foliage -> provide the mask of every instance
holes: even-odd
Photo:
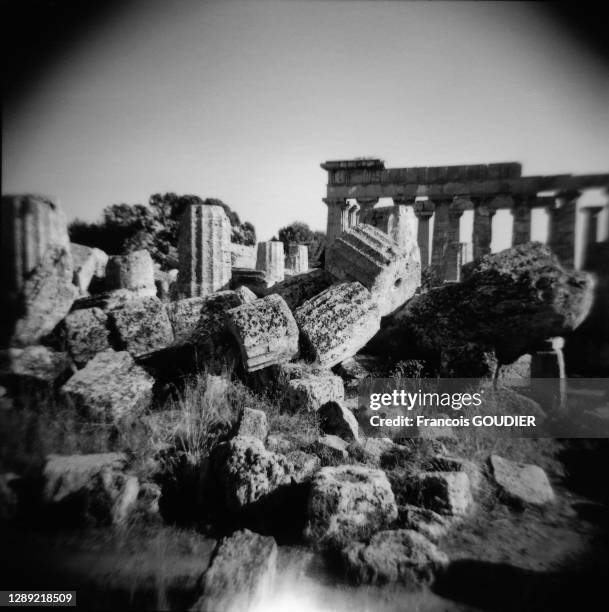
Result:
[[[156,194],[150,196],[148,205],[113,204],[104,209],[101,223],[88,223],[77,219],[69,225],[70,238],[73,242],[99,248],[110,254],[123,254],[146,248],[163,270],[177,267],[177,246],[180,218],[187,205],[194,204],[219,205],[224,209],[231,223],[232,230],[231,241],[239,244],[252,245],[257,241],[254,226],[248,222],[242,223],[237,213],[231,210],[229,206],[217,199],[203,199],[193,195],[178,196],[174,193]]]
[[[326,236],[324,232],[311,230],[306,223],[296,221],[280,229],[278,233],[278,240],[283,242],[286,253],[289,245],[294,243],[307,245],[309,249],[309,261],[312,268],[322,260],[326,242]]]

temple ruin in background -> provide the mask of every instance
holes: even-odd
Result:
[[[475,165],[395,168],[385,168],[384,162],[377,158],[359,158],[351,160],[327,161],[320,165],[328,174],[327,195],[324,201],[328,207],[327,226],[327,240],[329,246],[341,232],[359,223],[367,223],[383,230],[399,243],[411,231],[416,231],[423,268],[431,266],[437,280],[457,280],[463,263],[491,252],[492,220],[497,209],[509,209],[512,214],[512,246],[530,241],[532,209],[545,208],[548,213],[548,243],[565,266],[573,267],[575,259],[575,226],[578,200],[584,190],[609,187],[609,174],[532,176],[522,176],[522,165],[516,162]],[[606,204],[581,208],[585,216],[584,241],[584,260],[588,247],[599,240],[599,218]],[[465,210],[473,210],[473,234],[470,242],[460,237],[460,218]],[[388,206],[377,206],[381,198],[391,198],[392,204]],[[430,236],[430,224],[433,217],[433,232]],[[605,216],[609,227],[609,210]],[[609,228],[602,233],[609,234]]]

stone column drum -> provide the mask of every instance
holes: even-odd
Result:
[[[156,287],[154,279],[154,265],[150,254],[147,250],[143,249],[121,256],[114,256],[110,257],[106,266],[106,287],[110,290],[116,290],[125,289],[135,292],[139,296],[156,296]]]
[[[563,192],[558,194],[554,204],[548,207],[549,218],[549,229],[548,244],[564,266],[572,268],[574,266],[575,246],[575,233],[576,203],[581,193],[576,192]]]
[[[271,286],[278,282],[283,281],[285,276],[285,259],[283,242],[279,241],[267,241],[258,244],[256,268],[265,272],[267,286]]]
[[[223,208],[215,205],[194,204],[187,207],[181,219],[178,241],[179,267],[178,290],[181,297],[192,297],[208,295],[216,291],[228,288],[231,277],[231,229],[230,222]]]
[[[293,243],[288,245],[288,253],[286,257],[286,268],[290,269],[296,274],[302,273],[308,270],[308,245],[297,244]]]

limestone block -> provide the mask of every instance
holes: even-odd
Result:
[[[407,528],[393,531],[382,531],[374,535],[368,544],[358,542],[350,543],[341,553],[341,561],[348,579],[355,584],[371,584],[386,585],[390,583],[401,583],[411,588],[430,584],[433,580],[435,573],[447,567],[449,562],[448,556],[422,534]]]
[[[366,224],[359,224],[338,236],[326,254],[326,270],[341,281],[358,281],[368,289],[378,304],[381,316],[388,315],[404,304],[413,295],[421,283],[421,267],[419,250],[414,232],[404,247],[400,246],[381,230]]]
[[[70,253],[65,247],[52,245],[45,252],[40,262],[34,269],[22,286],[21,295],[18,301],[3,317],[5,325],[12,318],[11,314],[16,314],[16,321],[13,327],[10,341],[13,346],[24,346],[36,343],[53,330],[69,311],[77,295],[77,289],[72,283],[72,259]]]
[[[333,284],[334,280],[328,273],[320,269],[316,269],[311,271],[289,277],[282,282],[277,283],[267,290],[267,294],[278,294],[284,299],[292,311],[296,309],[306,301],[322,292]]]
[[[324,367],[331,367],[352,356],[366,344],[377,332],[380,326],[380,314],[377,303],[373,300],[371,294],[361,283],[342,283],[330,287],[320,294],[309,300],[296,310],[295,317],[301,332],[305,349],[316,362]]]
[[[238,436],[251,436],[259,439],[263,442],[265,442],[269,430],[267,416],[264,411],[245,407],[241,416],[237,433]]]
[[[86,294],[94,277],[101,280],[105,278],[108,255],[100,249],[74,243],[70,243],[70,249],[73,261],[73,283],[79,290],[81,294]]]
[[[231,270],[230,288],[233,289],[243,285],[248,288],[260,297],[266,294],[267,287],[266,274],[264,270],[258,270],[254,269],[233,267]]]
[[[271,599],[276,575],[278,548],[273,537],[259,535],[248,530],[241,530],[222,540],[214,554],[212,563],[202,578],[203,595],[192,609],[202,612],[241,612],[247,610],[259,609],[262,601]]]
[[[113,256],[109,258],[106,268],[106,288],[110,290],[126,289],[135,292],[140,296],[156,296],[156,287],[154,277],[154,266],[150,254],[147,250],[143,249],[121,256]]]
[[[331,401],[339,401],[344,399],[344,386],[341,378],[330,373],[324,375],[310,376],[303,378],[290,380],[287,385],[285,400],[285,404],[291,412],[311,412],[316,411],[325,403]]]
[[[290,484],[292,468],[287,459],[282,455],[265,450],[262,440],[250,436],[238,436],[229,441],[219,444],[214,451],[212,458],[212,468],[218,481],[221,485],[225,504],[228,511],[232,513],[238,513],[247,509],[257,502],[261,502],[279,487]]]
[[[457,472],[425,472],[419,475],[418,489],[422,505],[441,514],[455,515],[459,516],[468,514],[473,504],[469,478],[465,471]]]
[[[278,241],[268,241],[259,243],[257,249],[257,255],[256,268],[265,272],[267,286],[271,286],[284,280],[285,271],[284,254],[284,247],[282,242]]]
[[[227,322],[228,328],[238,342],[242,355],[243,362],[248,372],[254,371],[270,365],[288,361],[298,355],[298,328],[291,312],[284,300],[279,295],[271,295],[229,310],[227,314]]]
[[[307,523],[304,536],[307,540],[323,545],[336,538],[340,540],[359,539],[390,525],[397,517],[397,508],[394,495],[384,471],[361,466],[344,465],[336,467],[325,467],[318,471],[312,479],[307,509]]]
[[[555,494],[544,470],[539,466],[514,462],[503,458],[497,455],[492,455],[489,459],[495,481],[508,501],[521,505],[530,504],[540,506],[555,501]]]
[[[180,222],[178,241],[179,264],[178,287],[179,294],[183,297],[205,296],[219,290],[228,289],[231,276],[231,229],[230,222],[223,208],[216,205],[194,204],[186,207]]]
[[[129,353],[125,351],[119,352],[108,350],[98,354],[89,361],[85,367],[74,374],[61,388],[61,394],[64,399],[79,408],[90,419],[103,422],[115,422],[126,416],[134,416],[144,411],[150,405],[154,380],[143,368],[137,366]]]
[[[22,348],[11,348],[0,351],[0,381],[7,386],[15,386],[20,390],[32,389],[32,387],[42,387],[50,389],[59,381],[67,379],[73,371],[73,366],[67,353],[55,351],[45,346],[35,345]]]
[[[328,434],[336,435],[347,441],[354,441],[358,440],[358,424],[356,419],[352,412],[339,401],[329,401],[321,406],[319,410],[320,424],[321,430]]]
[[[43,472],[44,485],[43,499],[47,506],[55,506],[58,513],[74,513],[78,519],[103,525],[124,523],[129,513],[135,506],[139,490],[139,485],[137,477],[125,473],[126,457],[119,453],[62,456],[49,454]]]
[[[308,262],[308,245],[296,244],[288,244],[288,251],[285,258],[285,266],[286,270],[289,270],[296,274],[307,272],[309,267]]]
[[[174,338],[171,324],[164,305],[157,297],[141,297],[128,302],[121,307],[110,311],[109,316],[111,324],[116,332],[120,346],[135,356],[141,355],[167,346],[172,343]]]
[[[108,318],[105,312],[99,308],[88,308],[74,311],[67,315],[64,321],[67,349],[78,367],[83,367],[92,357],[98,353],[111,348],[109,340]]]
[[[314,445],[314,449],[317,454],[325,458],[330,457],[333,459],[340,461],[348,459],[348,449],[349,443],[336,435],[326,434],[320,436],[319,436]]]

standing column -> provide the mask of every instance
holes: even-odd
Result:
[[[429,266],[429,228],[430,220],[434,212],[435,206],[433,202],[428,200],[424,201],[417,201],[414,205],[414,212],[418,219],[417,239],[420,250],[422,270]]]
[[[446,259],[448,245],[449,211],[450,200],[435,200],[435,216],[433,232],[432,249],[431,265],[436,281],[441,282],[445,279]]]
[[[577,200],[581,193],[575,190],[570,192],[562,192],[557,195],[553,204],[548,207],[549,216],[550,218],[548,244],[564,266],[570,267],[574,267],[575,245],[575,231],[576,209]]]
[[[279,241],[267,241],[258,244],[256,269],[265,271],[265,277],[268,287],[284,280],[285,274],[285,259],[283,242]]]
[[[454,203],[448,207],[448,221],[447,240],[445,280],[452,281],[457,281],[459,277],[460,223],[460,219],[463,213],[462,209],[458,204]]]
[[[491,199],[481,199],[477,198],[472,201],[474,205],[473,236],[473,258],[477,259],[483,256],[491,253],[492,229],[492,220],[495,213],[496,209],[490,205]]]
[[[587,206],[582,209],[584,216],[583,249],[582,248],[583,258],[583,268],[587,269],[589,262],[591,253],[594,249],[594,245],[598,242],[598,235],[599,215],[603,210],[604,206]]]
[[[372,224],[369,219],[371,219],[372,211],[379,200],[379,198],[358,198],[357,203],[359,206],[359,222]]]
[[[231,278],[231,229],[230,222],[223,208],[215,205],[193,204],[186,207],[181,219],[178,240],[179,273],[178,278],[178,289],[181,296],[186,297],[205,296],[216,291],[227,288]]]
[[[327,226],[327,233],[326,243],[327,248],[331,246],[337,236],[349,227],[349,207],[346,198],[324,198],[323,200],[328,207]]]
[[[349,228],[354,226],[358,224],[359,210],[359,206],[356,202],[349,207],[348,212],[348,224]]]
[[[511,210],[513,218],[512,246],[526,243],[531,240],[531,204],[534,197],[517,196],[513,196],[513,206]]]

